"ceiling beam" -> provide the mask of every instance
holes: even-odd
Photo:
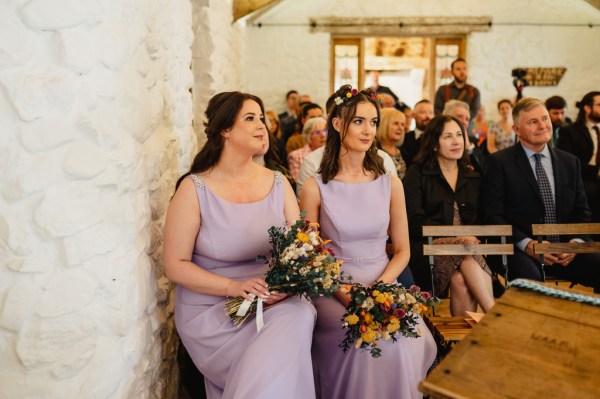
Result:
[[[588,3],[594,7],[598,10],[600,10],[600,0],[584,0]]]
[[[256,11],[264,8],[269,9],[275,4],[280,2],[280,0],[234,0],[233,5],[233,17],[235,21],[247,15]]]

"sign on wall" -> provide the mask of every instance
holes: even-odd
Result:
[[[517,68],[527,72],[523,78],[527,83],[528,86],[557,86],[567,69],[563,67],[531,67],[527,68]]]

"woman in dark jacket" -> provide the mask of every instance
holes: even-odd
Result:
[[[460,122],[454,118],[446,115],[440,115],[431,120],[422,137],[420,149],[404,180],[406,203],[410,229],[411,251],[411,268],[418,284],[429,287],[430,278],[427,258],[423,256],[423,245],[422,226],[427,225],[448,225],[475,224],[477,219],[480,183],[480,176],[470,166],[468,156],[465,151],[465,131]],[[436,295],[444,296],[451,290],[450,308],[452,315],[464,315],[466,311],[476,311],[478,304],[485,313],[494,305],[491,271],[482,256],[435,256],[434,261],[433,277]],[[475,237],[446,237],[433,240],[435,244],[460,244],[480,241]]]

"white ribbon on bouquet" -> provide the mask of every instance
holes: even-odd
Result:
[[[260,332],[264,325],[263,312],[263,299],[258,297],[257,301],[256,320],[257,332]],[[237,312],[236,316],[242,317],[245,316],[256,297],[253,293],[248,295],[253,299],[251,300],[244,300]]]

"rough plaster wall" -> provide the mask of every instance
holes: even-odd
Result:
[[[193,26],[195,38],[192,47],[193,56],[192,61],[192,67],[194,79],[193,95],[194,101],[194,129],[201,144],[205,141],[204,129],[202,125],[205,110],[209,100],[214,94],[224,91],[244,91],[242,63],[241,59],[243,51],[241,38],[244,33],[244,26],[238,23],[233,23],[232,8],[233,0],[192,0]]]
[[[165,210],[177,176],[188,166],[197,143],[191,127],[191,7],[187,0],[81,0],[8,0],[0,3],[0,283],[0,398],[135,398],[173,396],[177,384],[170,284],[165,280],[160,263],[160,237]]]
[[[244,66],[247,89],[262,96],[268,108],[284,110],[284,95],[291,87],[310,94],[323,106],[329,93],[330,39],[329,34],[311,34],[309,26],[265,26],[269,24],[307,24],[310,17],[325,16],[370,17],[413,16],[491,16],[496,24],[488,33],[472,33],[467,39],[467,55],[470,71],[470,82],[482,89],[483,101],[489,110],[488,117],[497,118],[496,103],[500,98],[516,96],[510,73],[514,67],[561,66],[567,67],[567,72],[557,87],[525,89],[524,94],[544,99],[555,94],[562,94],[569,103],[568,115],[573,116],[577,113],[573,103],[589,90],[598,89],[600,68],[596,58],[600,51],[599,28],[546,26],[507,26],[499,24],[513,23],[600,24],[600,12],[583,0],[508,0],[504,1],[486,0],[481,1],[463,0],[444,1],[440,0],[376,0],[368,2],[357,0],[333,0],[324,2],[317,0],[286,0],[257,19],[265,25],[261,28],[248,26],[244,38],[245,51]],[[307,72],[298,73],[299,66]]]

